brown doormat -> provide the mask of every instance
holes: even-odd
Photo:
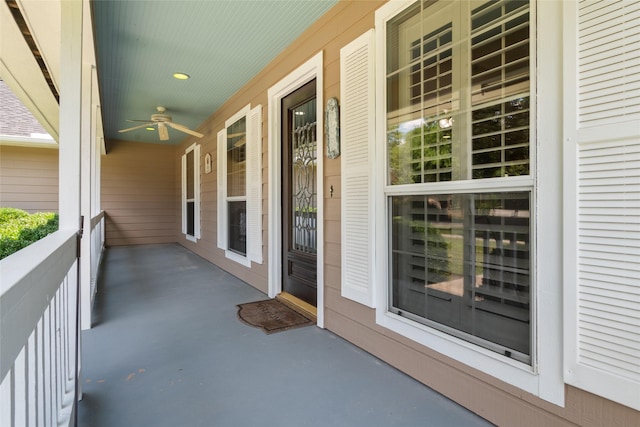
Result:
[[[248,325],[262,329],[264,333],[269,334],[314,324],[311,320],[282,303],[274,299],[265,300],[237,305],[239,319]]]

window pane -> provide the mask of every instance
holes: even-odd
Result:
[[[189,235],[193,236],[194,234],[194,227],[195,203],[192,201],[186,203],[186,234]]]
[[[244,196],[246,191],[246,118],[243,117],[227,128],[227,197]]]
[[[387,23],[387,63],[386,92],[388,159],[388,184],[395,185],[526,175],[530,173],[529,157],[530,103],[529,84],[530,50],[529,1],[489,1],[472,10],[469,2],[441,1],[420,1]]]
[[[246,202],[244,201],[228,202],[228,222],[229,226],[228,235],[228,246],[230,250],[243,255],[246,255]]]
[[[390,198],[391,226],[391,310],[405,316],[525,362],[530,362],[531,329],[530,324],[530,192],[525,192],[396,196]]]
[[[193,199],[195,194],[194,189],[195,189],[194,182],[194,152],[193,150],[186,153],[186,199]]]
[[[472,141],[472,179],[497,177],[525,175],[530,174],[529,161],[529,128],[530,124],[529,107],[529,7],[527,1],[500,1],[486,4],[472,11],[471,71],[472,103],[471,135]],[[490,139],[493,143],[488,145]]]

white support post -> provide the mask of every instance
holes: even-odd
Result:
[[[80,189],[81,167],[82,81],[83,0],[63,0],[61,4],[60,80],[60,110],[59,169],[59,230],[78,230],[80,222],[81,208],[81,194]],[[75,345],[73,346],[76,378],[80,377],[80,360],[79,325],[75,325],[76,330]],[[76,276],[74,283],[69,283],[69,292],[79,292],[80,283]],[[78,303],[75,307],[68,308],[73,314],[75,319],[80,320],[77,315]],[[80,399],[81,393],[79,389],[80,381],[76,381],[76,399]]]
[[[91,262],[93,249],[91,243],[91,221],[93,214],[91,207],[92,180],[92,150],[94,134],[93,130],[92,109],[92,65],[84,63],[82,67],[81,136],[80,184],[81,214],[83,218],[84,235],[81,241],[80,275],[81,297],[80,305],[81,317],[81,328],[85,330],[91,328]]]
[[[82,79],[82,0],[66,0],[61,2],[61,44],[60,77],[60,113],[59,168],[59,201],[60,229],[78,229],[80,214],[80,175],[81,131]]]

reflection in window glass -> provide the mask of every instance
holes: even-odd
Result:
[[[529,1],[490,1],[472,9],[478,3],[442,1],[419,2],[387,23],[387,65],[386,88],[387,105],[388,181],[391,185],[428,183],[530,175],[530,84]]]
[[[244,117],[239,120],[227,128],[227,197],[244,196],[246,191],[246,118]]]
[[[229,226],[228,233],[228,245],[230,250],[242,255],[246,255],[246,202],[244,201],[228,202],[229,212],[228,222]]]
[[[391,310],[397,313],[524,361],[530,361],[530,262],[530,196],[528,192],[491,193],[396,196],[390,198],[391,226],[390,250],[391,254]]]

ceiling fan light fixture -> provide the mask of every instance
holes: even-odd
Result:
[[[156,130],[152,127],[146,127],[145,129],[149,131],[153,131]]]
[[[177,72],[173,74],[173,77],[179,80],[186,80],[190,78],[190,77],[188,74],[180,72]]]

